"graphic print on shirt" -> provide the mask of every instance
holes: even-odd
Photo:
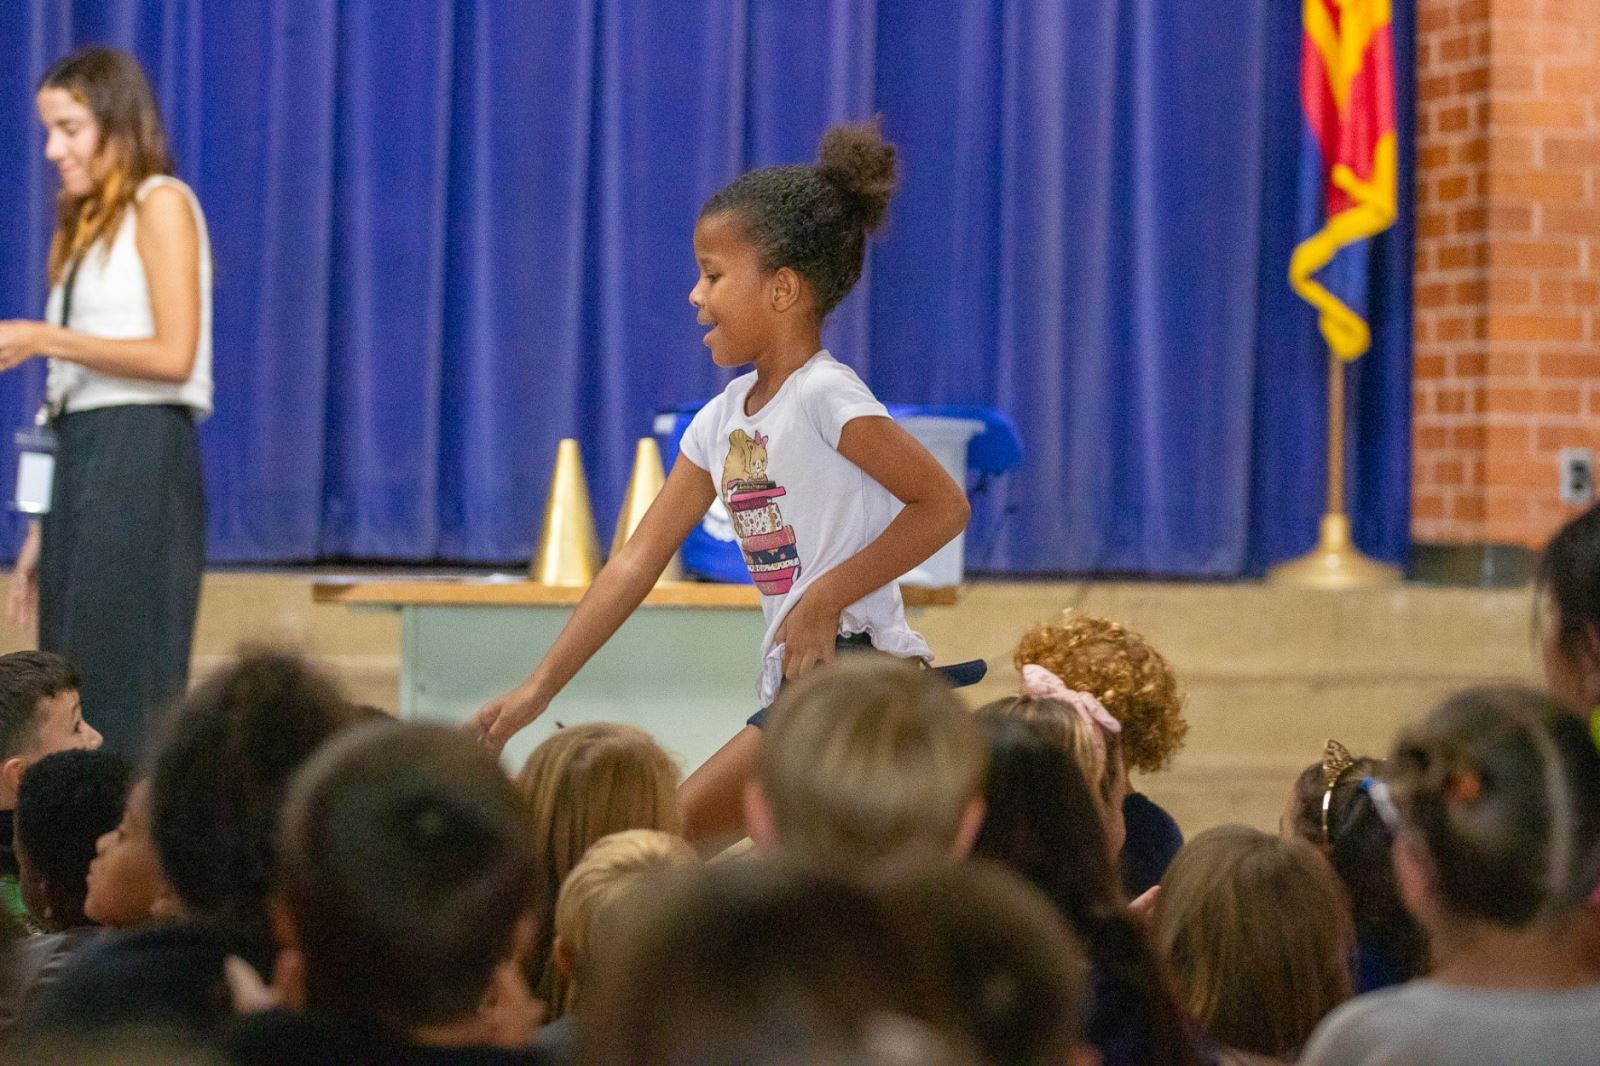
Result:
[[[746,564],[760,592],[766,595],[782,595],[788,593],[802,572],[793,527],[785,524],[775,499],[785,495],[785,490],[767,477],[769,439],[757,431],[754,437],[739,428],[729,435],[730,449],[724,464],[720,488],[723,500],[731,516]]]

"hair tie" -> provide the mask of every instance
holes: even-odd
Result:
[[[1035,664],[1026,664],[1021,669],[1022,693],[1033,698],[1056,700],[1072,708],[1085,727],[1095,758],[1097,774],[1103,774],[1106,766],[1107,752],[1105,734],[1120,735],[1122,725],[1093,694],[1068,687],[1060,677],[1046,668]]]

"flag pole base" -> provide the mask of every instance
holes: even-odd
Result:
[[[1348,515],[1341,513],[1324,514],[1319,527],[1319,539],[1316,548],[1308,554],[1273,568],[1269,571],[1268,580],[1275,584],[1330,590],[1379,587],[1398,583],[1402,579],[1399,568],[1373,560],[1359,551],[1352,542]]]

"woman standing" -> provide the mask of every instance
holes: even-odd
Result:
[[[94,48],[74,53],[48,70],[35,98],[46,133],[45,154],[62,178],[49,264],[52,285],[45,321],[0,320],[0,370],[9,370],[37,355],[50,357],[45,413],[59,440],[51,511],[31,529],[12,578],[7,611],[20,624],[38,612],[40,647],[68,656],[81,670],[83,704],[113,749],[137,755],[152,717],[184,690],[204,557],[205,517],[195,422],[211,412],[211,260],[205,220],[192,190],[174,177],[153,93],[135,58],[125,52]]]

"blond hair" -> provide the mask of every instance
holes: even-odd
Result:
[[[1321,1019],[1353,993],[1350,962],[1354,931],[1349,906],[1334,871],[1316,847],[1299,838],[1282,838],[1239,825],[1218,827],[1199,834],[1178,853],[1162,880],[1154,931],[1158,948],[1168,960],[1184,1005],[1214,1039],[1230,1048],[1292,1060]]]
[[[1066,752],[1078,766],[1100,805],[1109,811],[1115,801],[1115,791],[1120,775],[1117,768],[1121,755],[1120,735],[1099,729],[1104,746],[1103,765],[1090,730],[1099,730],[1098,726],[1088,724],[1074,708],[1058,699],[1022,695],[999,699],[979,707],[975,713],[981,718],[1009,718],[1029,723],[1050,743]]]
[[[778,840],[786,853],[802,861],[864,866],[917,854],[925,858],[948,853],[957,836],[965,810],[980,792],[987,751],[976,721],[938,676],[907,661],[861,652],[844,656],[785,687],[774,705],[758,756],[757,777],[771,812]]]
[[[534,749],[515,782],[530,807],[537,872],[532,914],[535,925],[534,939],[525,961],[526,975],[547,1002],[555,979],[550,957],[554,934],[554,915],[562,883],[592,844],[604,836],[627,829],[646,828],[678,834],[682,825],[675,792],[680,774],[676,763],[646,732],[630,726],[611,723],[584,723],[559,730]]]
[[[698,855],[683,838],[658,830],[636,829],[607,835],[591,846],[563,882],[555,913],[554,932],[570,954],[573,966],[570,975],[557,968],[553,995],[548,1004],[552,1020],[571,1012],[575,1007],[580,977],[594,956],[597,929],[612,923],[633,892],[656,875],[699,865]]]
[[[1175,675],[1166,660],[1140,635],[1117,622],[1090,616],[1069,616],[1057,625],[1036,625],[1023,635],[1012,658],[1017,669],[1032,663],[1050,670],[1070,688],[1091,694],[1124,726],[1119,742],[1127,768],[1148,772],[1164,769],[1182,745],[1187,729]]]

